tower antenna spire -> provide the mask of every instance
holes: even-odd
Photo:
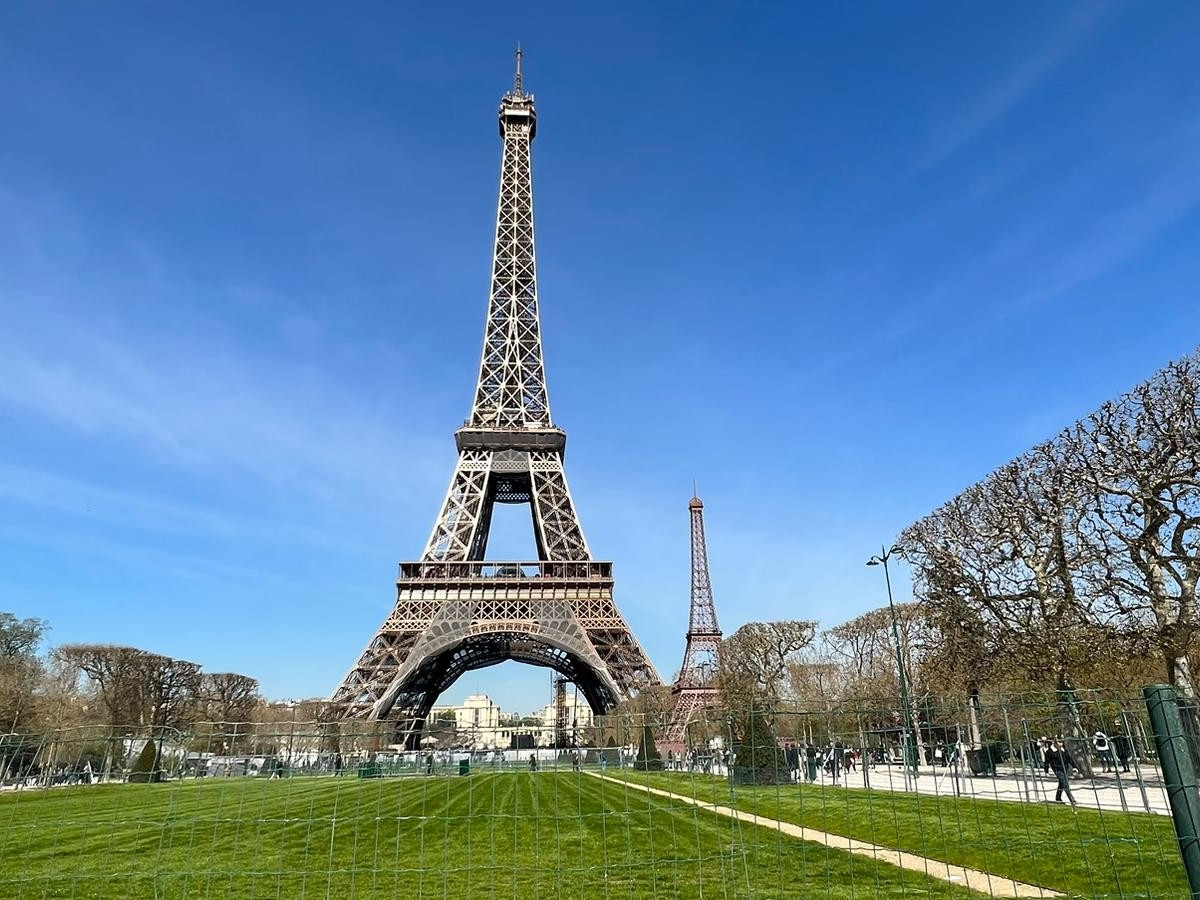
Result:
[[[523,51],[519,42],[515,54],[516,63],[515,80],[514,86],[516,94],[523,94],[523,76],[522,71]]]

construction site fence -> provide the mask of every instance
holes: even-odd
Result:
[[[718,700],[685,723],[671,721],[670,711],[618,711],[558,734],[560,747],[497,746],[498,722],[428,729],[415,741],[392,722],[284,717],[252,722],[196,722],[173,726],[78,724],[0,736],[0,896],[94,896],[393,896],[399,889],[433,897],[791,896],[797,881],[831,896],[880,896],[898,891],[954,895],[1200,897],[1199,710],[1163,685],[1136,694],[1081,690],[1023,697],[918,697],[906,709],[898,697]]]

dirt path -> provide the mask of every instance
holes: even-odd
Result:
[[[773,829],[793,837],[863,856],[981,892],[995,897],[1036,898],[1062,897],[1062,893],[1035,885],[1005,878],[982,871],[948,863],[909,852],[897,850],[765,817],[728,807],[707,803],[690,797],[596,773],[587,773],[594,777],[640,791],[691,805],[735,820]]]

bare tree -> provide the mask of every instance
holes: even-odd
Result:
[[[1199,692],[1188,654],[1194,650],[1200,626],[1197,609],[1197,586],[1200,581],[1200,357],[1194,355],[1168,365],[1163,371],[1118,401],[1110,402],[1068,430],[1063,439],[1078,459],[1084,490],[1091,499],[1084,537],[1098,559],[1089,579],[1089,588],[1108,603],[1125,624],[1147,636],[1149,646],[1163,659],[1165,673],[1181,696],[1195,702]]]
[[[230,752],[241,739],[250,735],[251,728],[250,723],[263,701],[258,692],[259,683],[256,679],[236,673],[206,673],[201,676],[198,695],[199,716],[210,724],[222,752]]]
[[[760,704],[773,708],[785,689],[791,665],[801,660],[801,654],[812,642],[816,634],[816,622],[798,621],[756,622],[747,623],[720,645],[720,685],[727,704],[748,706]]]
[[[121,727],[143,724],[143,674],[142,659],[147,653],[139,648],[99,644],[70,644],[58,647],[54,652],[63,665],[83,675],[102,708],[106,724]]]
[[[202,716],[215,723],[249,722],[262,702],[257,679],[237,673],[204,673],[201,677],[199,695],[202,705]]]
[[[42,620],[34,618],[21,619],[9,612],[0,612],[0,732],[23,732],[34,727],[38,718],[38,695],[43,669],[37,651],[49,626]]]
[[[21,619],[10,612],[0,611],[0,660],[35,656],[41,643],[49,629],[48,623],[41,619],[32,617]]]
[[[151,653],[142,653],[140,668],[140,689],[142,696],[142,720],[156,729],[178,728],[184,725],[195,707],[195,702],[200,686],[200,664]]]

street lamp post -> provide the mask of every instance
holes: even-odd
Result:
[[[900,550],[894,545],[890,548],[881,548],[881,554],[870,558],[867,562],[868,566],[882,565],[884,569],[894,642],[896,651],[900,688],[907,735],[904,742],[906,767],[911,766],[914,775],[919,773],[918,755],[920,746],[920,737],[915,725],[909,691],[908,680],[899,631],[897,614],[893,598],[888,563],[891,556]],[[908,747],[910,738],[916,742],[909,751]]]

